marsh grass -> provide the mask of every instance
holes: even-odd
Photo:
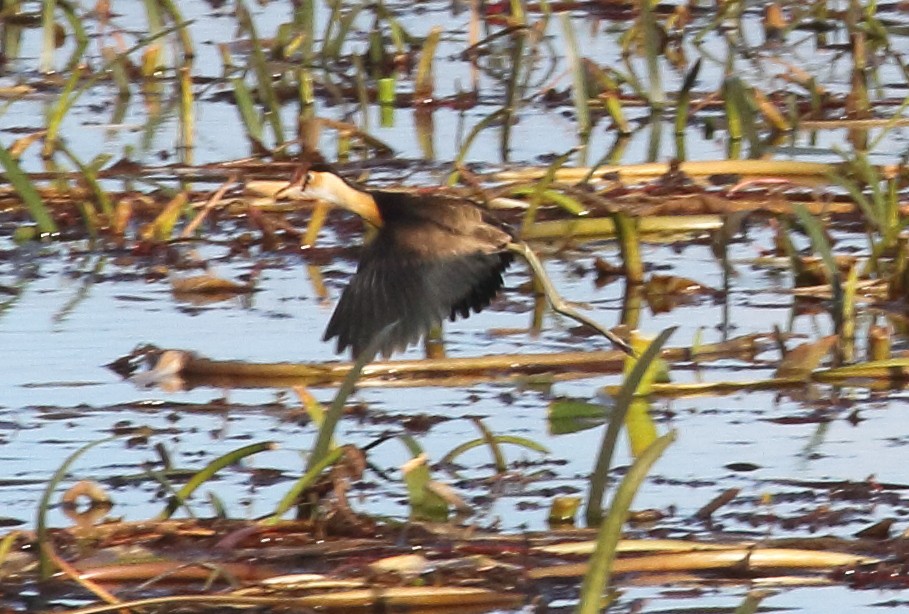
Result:
[[[188,498],[199,488],[213,479],[220,470],[235,464],[250,456],[261,452],[275,449],[275,444],[271,442],[259,442],[234,450],[215,459],[188,480],[186,484],[176,492],[158,518],[160,520],[167,520],[180,506],[185,506]]]
[[[481,420],[474,418],[473,422],[481,432],[483,438],[466,441],[457,445],[440,459],[439,464],[444,466],[452,464],[463,454],[473,449],[485,445],[489,448],[498,474],[505,474],[508,465],[500,445],[505,444],[512,445],[542,454],[550,454],[549,449],[534,440],[524,437],[509,435],[498,435],[491,432]],[[452,473],[457,477],[456,472]]]
[[[409,509],[409,518],[416,521],[445,522],[449,520],[449,504],[447,500],[432,488],[433,481],[428,456],[421,445],[412,436],[404,435],[399,438],[411,455],[411,460],[404,464],[401,469],[403,482],[407,490]]]
[[[622,212],[617,212],[612,215],[620,248],[625,276],[629,283],[640,284],[644,282],[644,267],[641,255],[641,245],[639,237],[638,220]]]
[[[60,127],[64,118],[80,95],[76,88],[83,76],[83,71],[77,69],[72,72],[63,87],[57,104],[52,106],[49,111],[46,122],[46,132],[42,154],[43,158],[50,158],[54,151],[59,137]]]
[[[602,504],[618,436],[625,424],[625,417],[636,393],[662,347],[675,330],[671,328],[664,331],[652,342],[637,359],[628,358],[634,362],[634,366],[626,377],[618,394],[599,448],[595,465],[591,475],[590,486],[585,511],[586,522],[591,526],[598,526],[603,519]],[[611,557],[609,549],[614,547],[613,540],[617,540],[617,535],[612,532],[621,529],[627,508],[621,503],[609,512],[611,529],[601,538],[606,541],[605,550],[600,556]],[[632,479],[626,488],[631,489],[623,492],[623,497],[632,495],[638,483]],[[602,586],[606,579],[598,576],[594,581],[601,581],[597,586]],[[614,514],[622,520],[610,516]],[[619,526],[615,527],[617,521]]]
[[[180,138],[179,146],[181,153],[181,160],[186,164],[193,164],[193,151],[195,143],[195,99],[190,67],[183,65],[178,70],[179,110]]]
[[[237,5],[237,12],[238,24],[250,38],[252,52],[249,59],[250,68],[256,78],[257,96],[263,107],[266,123],[270,126],[275,148],[279,148],[285,141],[284,128],[281,121],[280,112],[280,104],[272,80],[272,74],[268,65],[264,49],[261,43],[253,20],[246,5],[240,0]]]
[[[689,112],[691,101],[692,91],[699,75],[702,64],[702,58],[698,58],[687,72],[679,93],[675,116],[675,134],[678,136],[684,136],[689,120]],[[679,158],[684,160],[685,156],[680,153]],[[684,144],[684,138],[680,141]]]
[[[831,312],[836,332],[841,333],[844,325],[846,304],[841,277],[829,243],[819,222],[802,207],[797,205],[795,210],[796,215],[809,236],[814,250],[820,254],[826,270],[826,274],[832,289],[832,303]]]
[[[435,26],[430,32],[424,40],[414,82],[414,97],[417,102],[424,101],[430,101],[434,97],[435,87],[435,74],[434,63],[436,51],[443,32],[441,27]]]
[[[589,134],[592,126],[588,101],[588,89],[584,71],[584,65],[574,33],[574,28],[568,13],[561,13],[560,18],[564,36],[567,44],[566,49],[569,68],[572,72],[573,82],[572,92],[577,116],[578,133],[583,141]]]
[[[580,600],[576,611],[580,614],[592,614],[600,612],[604,606],[602,594],[610,589],[609,585],[615,560],[618,543],[630,508],[639,487],[646,478],[651,468],[674,439],[676,435],[672,432],[654,441],[633,464],[622,480],[614,495],[607,513],[602,520],[596,539],[596,548],[590,558],[589,569],[585,575],[580,590]],[[614,595],[607,598],[607,604],[613,599]]]
[[[36,531],[35,542],[39,552],[39,578],[48,580],[55,570],[55,566],[50,555],[52,549],[47,518],[51,503],[51,499],[61,483],[67,476],[70,468],[81,456],[95,447],[109,443],[118,438],[114,436],[85,444],[67,457],[61,465],[50,478],[44,490],[42,497],[37,506],[35,523]]]
[[[845,190],[860,209],[871,231],[868,236],[870,249],[869,270],[878,275],[884,274],[885,270],[880,261],[883,256],[891,254],[896,247],[898,237],[907,224],[901,212],[900,205],[899,179],[893,177],[885,179],[880,169],[870,164],[867,155],[859,151],[853,157],[845,159],[843,172],[831,174],[830,179],[837,185]]]
[[[558,169],[562,167],[577,150],[573,148],[557,157],[549,167],[545,175],[534,185],[531,197],[522,222],[521,235],[535,222],[537,212],[543,201],[544,197],[548,196],[551,202],[562,204],[564,208],[574,215],[586,215],[586,210],[574,199],[555,190],[550,191],[549,188],[553,182]],[[512,191],[512,195],[520,195],[520,191]]]
[[[279,501],[270,517],[266,518],[267,523],[278,523],[285,514],[299,505],[307,489],[311,488],[323,474],[327,470],[342,459],[344,451],[341,447],[329,451],[317,461],[309,463],[305,472],[284,495]]]
[[[330,407],[326,412],[319,426],[319,431],[307,464],[307,471],[311,470],[322,462],[329,453],[335,430],[343,414],[345,403],[354,390],[361,373],[368,363],[372,361],[387,336],[396,323],[392,323],[379,332],[358,357],[347,374]]]
[[[0,163],[3,167],[6,179],[16,191],[25,205],[31,217],[37,226],[39,232],[44,235],[51,235],[57,233],[57,225],[32,181],[21,169],[18,163],[4,147],[0,147]]]
[[[637,23],[643,43],[643,52],[648,72],[648,99],[654,112],[658,113],[662,111],[666,104],[666,98],[662,82],[662,72],[660,68],[660,57],[663,53],[663,46],[661,41],[665,38],[665,33],[656,19],[652,4],[644,2],[640,6],[639,19]]]
[[[102,187],[98,178],[98,169],[106,160],[106,156],[87,165],[83,163],[69,147],[63,142],[59,142],[56,147],[66,156],[79,172],[82,180],[87,187],[92,200],[83,202],[80,207],[86,227],[92,236],[97,236],[99,221],[99,213],[103,214],[105,223],[111,221],[114,216],[114,208],[108,193]]]

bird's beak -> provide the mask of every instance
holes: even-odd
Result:
[[[284,197],[294,198],[303,196],[312,178],[312,174],[309,170],[309,165],[307,164],[297,169],[287,185],[278,190],[273,196],[276,199]]]

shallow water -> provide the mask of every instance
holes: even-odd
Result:
[[[331,360],[333,348],[319,339],[331,307],[315,297],[300,261],[285,256],[266,269],[254,296],[194,307],[174,299],[167,281],[119,280],[113,274],[124,270],[110,262],[99,266],[97,256],[69,258],[62,254],[37,260],[38,272],[0,319],[0,342],[6,347],[0,368],[8,383],[1,418],[7,425],[3,458],[7,478],[34,482],[0,488],[0,498],[8,515],[29,524],[43,480],[59,466],[63,457],[83,444],[109,435],[114,424],[151,427],[179,467],[199,467],[205,460],[256,440],[275,440],[282,449],[255,456],[247,468],[275,468],[292,480],[314,435],[313,426],[297,424],[296,400],[285,391],[200,389],[174,393],[140,389],[103,366],[141,343],[191,350],[212,358],[266,362]],[[900,427],[907,394],[901,391],[880,393],[818,386],[806,391],[737,393],[725,396],[655,401],[653,408],[664,427],[678,430],[678,441],[666,452],[635,506],[677,510],[665,526],[689,530],[691,514],[724,488],[741,487],[744,501],[787,491],[775,479],[861,481],[873,473],[882,482],[904,483]],[[550,398],[561,395],[595,399],[599,387],[619,379],[605,376],[554,384],[547,393],[504,382],[465,387],[363,388],[354,397],[368,408],[364,419],[345,419],[338,439],[364,445],[388,430],[397,431],[407,416],[425,414],[449,418],[416,437],[436,461],[455,445],[479,435],[465,415],[481,415],[492,432],[525,436],[545,444],[552,452],[542,467],[554,473],[542,482],[513,485],[484,510],[480,523],[499,521],[506,530],[546,528],[538,489],[563,487],[582,494],[601,435],[598,429],[558,437],[547,434],[546,409]],[[488,330],[527,326],[531,300],[512,289],[526,282],[526,272],[516,266],[508,276],[510,312],[491,310],[449,327],[447,338],[450,356],[511,352],[548,352],[604,345],[598,339],[573,337],[565,320],[548,316],[546,329],[537,339],[525,334],[491,337]],[[765,331],[789,321],[791,296],[781,291],[778,278],[739,266],[743,274],[733,280],[728,317],[732,336]],[[698,333],[705,343],[722,339],[722,305],[705,299],[654,317],[646,310],[639,327],[647,331],[679,324],[673,343],[687,346]],[[599,321],[615,321],[621,300],[619,283],[596,289],[590,276],[576,277],[571,268],[580,260],[549,260],[548,269],[565,296],[589,304]],[[76,474],[101,479],[143,472],[142,463],[157,461],[149,443],[131,446],[119,439],[86,454]],[[265,513],[287,483],[252,488],[247,470],[228,471],[217,484],[219,497],[250,516]],[[771,375],[773,368],[728,361],[672,370],[673,381],[751,380]],[[703,247],[685,248],[670,271],[715,286],[720,274]],[[116,513],[142,519],[157,510],[153,486],[115,489]],[[362,508],[376,514],[406,515],[400,484],[389,483],[368,494]],[[846,536],[874,520],[897,512],[888,505],[869,506],[833,532]],[[388,441],[369,455],[378,466],[392,470],[408,457],[402,445]],[[826,317],[796,317],[792,331],[814,337],[829,326]],[[484,467],[490,460],[482,448],[461,459],[467,467]],[[819,408],[826,422],[774,423],[769,420],[807,417]],[[218,266],[218,273],[232,278],[247,269],[243,263]],[[670,247],[652,247],[644,258],[665,263]],[[725,468],[732,463],[753,463],[758,468],[741,474]],[[509,459],[541,460],[532,452],[509,450]],[[855,409],[865,420],[854,426],[845,419]],[[781,515],[797,511],[799,504],[773,507]],[[330,401],[333,390],[314,390],[319,400]],[[489,495],[488,487],[468,488],[469,495]],[[513,313],[515,301],[526,303],[526,313]],[[467,475],[489,476],[489,469],[478,468]]]

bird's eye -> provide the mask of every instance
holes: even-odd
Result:
[[[302,185],[302,189],[306,190],[305,189],[313,183],[314,179],[314,174],[311,172],[307,172],[304,178]]]

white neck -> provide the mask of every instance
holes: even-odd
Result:
[[[382,222],[374,198],[368,193],[357,190],[346,183],[340,178],[330,173],[318,173],[316,177],[305,189],[305,194],[315,197],[351,211],[376,226],[381,226]]]

